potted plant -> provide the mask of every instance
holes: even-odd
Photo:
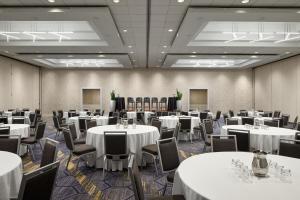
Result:
[[[110,94],[110,111],[113,112],[115,111],[116,105],[116,99],[115,92],[113,89]]]
[[[179,112],[182,108],[182,102],[181,102],[183,94],[177,89],[176,90],[176,102],[177,110],[179,110]]]

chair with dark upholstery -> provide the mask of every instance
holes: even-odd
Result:
[[[162,130],[162,122],[158,119],[152,119],[151,124],[151,126],[157,127],[157,128],[159,131],[160,134]]]
[[[180,117],[179,120],[179,122],[181,125],[179,133],[179,135],[182,134],[186,134],[189,138],[192,143],[191,125],[191,117]]]
[[[177,142],[178,140],[178,138],[179,132],[181,128],[181,124],[178,122],[175,127],[174,132],[174,136],[176,140]]]
[[[156,97],[152,97],[151,100],[151,110],[153,110],[157,111],[159,107],[158,104],[158,98]]]
[[[58,141],[53,140],[49,138],[46,138],[44,146],[41,160],[40,165],[40,167],[43,167],[52,163],[56,162],[57,155]]]
[[[293,157],[291,158],[296,158],[300,159],[300,140],[282,139],[280,139],[280,142],[278,154],[282,156]]]
[[[238,119],[227,118],[226,121],[226,125],[238,125]]]
[[[263,112],[262,117],[272,117],[272,114],[274,114],[270,111],[264,111],[264,114]]]
[[[79,129],[81,132],[86,133],[87,127],[86,128],[87,121],[89,121],[92,119],[89,117],[78,117],[79,123]]]
[[[144,103],[143,101],[144,106],[142,107],[144,107],[144,111],[150,111],[151,110],[150,97],[144,97]]]
[[[104,134],[104,155],[103,174],[103,181],[105,178],[105,171],[108,167],[108,160],[115,161],[119,161],[124,160],[129,158],[129,153],[127,145],[127,132],[125,131],[105,131]]]
[[[54,110],[52,111],[53,115],[53,116],[57,116],[57,112]]]
[[[274,120],[264,120],[264,125],[272,127],[279,127],[279,120],[272,119]]]
[[[37,114],[41,114],[40,109],[35,109],[35,113]]]
[[[0,135],[9,136],[10,134],[10,126],[4,126],[0,127]]]
[[[252,117],[242,117],[242,125],[249,124],[250,125],[254,125],[254,118]]]
[[[7,124],[8,124],[8,117],[6,116],[1,116],[0,119],[0,123]]]
[[[171,183],[172,183],[174,182],[174,178],[175,172],[178,167],[180,163],[177,145],[176,140],[173,136],[173,138],[170,138],[162,140],[158,140],[156,141],[158,149],[158,153],[162,171],[163,173],[167,173],[167,182],[164,187],[163,194],[164,196],[167,186],[168,182]]]
[[[12,124],[25,124],[25,118],[23,117],[13,117],[12,120]]]
[[[34,123],[35,115],[36,117],[35,113],[31,112],[29,115],[29,118],[31,125],[33,121]]]
[[[182,111],[181,110],[180,115],[184,116],[188,116],[189,115],[188,112],[184,111]]]
[[[225,123],[229,117],[227,113],[223,113],[223,119]]]
[[[86,121],[86,125],[87,131],[89,129],[97,126],[97,121],[95,120],[88,120]]]
[[[109,117],[108,120],[108,125],[116,125],[118,122],[118,118],[116,117]]]
[[[220,136],[222,135],[211,135],[211,151],[214,152],[232,151],[237,151],[237,147],[236,136],[234,135]]]
[[[296,116],[293,122],[288,122],[286,126],[283,127],[285,128],[292,129],[296,129],[297,128],[298,116]]]
[[[127,107],[128,111],[134,111],[135,109],[135,102],[133,97],[127,97]]]
[[[139,123],[141,125],[145,125],[144,112],[137,112],[137,123]]]
[[[145,198],[144,192],[143,190],[143,186],[140,174],[139,169],[135,161],[134,155],[131,155],[129,161],[128,168],[131,182],[134,193],[135,200],[144,200]],[[155,200],[183,200],[185,199],[183,195],[173,195],[175,196],[171,196],[157,197],[158,198],[152,197],[148,198],[148,199]]]
[[[32,131],[36,131],[35,130],[37,126],[37,123],[41,121],[41,115],[40,114],[36,114],[35,112],[33,121],[31,121],[30,128]]]
[[[85,144],[86,140],[86,138],[82,137],[81,138],[77,138],[79,134],[77,132],[76,126],[73,122],[73,124],[69,124],[68,127],[73,139],[73,143],[76,145],[77,144]]]
[[[236,136],[237,148],[238,151],[242,151],[249,152],[250,150],[250,130],[244,130],[232,129],[228,129],[227,131],[227,135],[234,135]]]
[[[279,118],[281,113],[281,111],[275,110],[273,114],[274,119],[275,118]]]
[[[18,156],[19,152],[20,142],[21,139],[19,135],[0,135],[0,151],[5,151],[17,154]],[[5,162],[4,160],[1,162]]]
[[[79,157],[76,167],[77,170],[81,158],[84,157],[92,155],[95,160],[96,156],[96,148],[91,145],[83,144],[74,144],[72,134],[71,134],[69,129],[63,128],[63,133],[66,144],[67,147],[70,153],[67,163],[66,168],[67,169],[72,156],[76,156]]]
[[[168,112],[168,116],[176,116],[176,112]]]
[[[191,113],[190,116],[195,117],[199,117],[199,114],[195,113]]]
[[[21,145],[24,145],[30,147],[28,148],[31,154],[33,160],[35,160],[35,158],[34,153],[32,149],[32,145],[36,144],[38,143],[42,149],[41,141],[39,141],[43,138],[46,126],[46,122],[39,122],[36,129],[35,128],[35,132],[34,136],[31,136],[26,138],[22,138],[21,141]]]
[[[220,127],[220,122],[219,122],[221,115],[221,111],[217,111],[216,116],[216,117],[212,120],[218,124],[218,127]]]
[[[159,102],[159,110],[162,111],[166,111],[167,109],[167,98],[166,97],[162,97]]]
[[[162,113],[161,111],[161,116],[168,116],[168,112],[167,111],[163,111]]]
[[[229,110],[229,115],[230,117],[234,117],[234,113],[233,110]]]
[[[200,121],[203,122],[203,120],[204,120],[208,118],[208,112],[200,112],[199,117],[200,117]]]
[[[53,189],[60,163],[59,164],[59,161],[56,162],[45,166],[38,169],[34,171],[23,175],[23,176],[20,188],[18,195],[18,200],[35,200],[33,199],[40,200],[51,200],[52,194]]]
[[[67,126],[61,126],[60,124],[57,115],[55,118],[53,115],[53,121],[55,129],[57,130],[55,138],[61,133],[62,129],[63,128]]]
[[[142,111],[143,109],[143,98],[141,97],[136,97],[136,110],[138,111]]]

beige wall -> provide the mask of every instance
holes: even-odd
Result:
[[[0,56],[0,95],[1,93],[0,101],[0,110],[6,110],[12,108],[27,108],[34,109],[39,107],[39,68],[35,67],[34,66],[17,61],[4,57]]]
[[[257,109],[270,110],[268,111],[280,110],[284,113],[290,114],[292,119],[297,115],[300,115],[300,90],[299,92],[300,84],[300,56],[297,56],[284,60],[266,65],[255,69],[255,108]]]
[[[252,107],[252,70],[229,70],[225,71],[221,70],[146,70],[55,70],[43,69],[42,74],[42,106],[44,112],[49,113],[53,110],[61,109],[65,110],[72,109],[81,109],[81,88],[101,88],[102,104],[103,107],[107,112],[109,108],[109,92],[114,89],[116,93],[123,97],[134,96],[155,96],[159,97],[166,96],[174,96],[177,87],[183,94],[183,109],[188,109],[188,92],[190,88],[208,89],[208,100],[209,108],[214,112],[219,109],[226,112],[230,109],[238,110],[242,108],[249,109]]]

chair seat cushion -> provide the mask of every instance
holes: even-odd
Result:
[[[126,159],[130,156],[128,155],[117,156],[117,159],[116,156],[106,155],[106,158],[112,160],[119,160]]]
[[[76,155],[80,155],[96,151],[96,148],[91,145],[83,144],[76,144],[78,145],[74,145],[74,149],[73,153]]]
[[[185,200],[184,196],[182,195],[172,195],[168,196],[164,196],[158,197],[148,198],[151,200]]]
[[[73,141],[75,145],[78,144],[85,144],[86,143],[86,139],[84,138],[78,138],[80,139],[76,139]]]
[[[158,155],[158,151],[157,146],[156,144],[153,144],[149,145],[142,147],[142,151],[146,152],[153,155]]]
[[[35,137],[26,137],[28,138],[23,138],[21,139],[21,143],[28,144],[32,144],[36,143]]]
[[[167,177],[167,181],[173,183],[174,181],[174,179],[175,171],[168,173]]]

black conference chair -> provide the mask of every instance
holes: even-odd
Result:
[[[86,121],[86,125],[87,131],[89,129],[97,126],[97,124],[96,120],[88,120],[90,121]]]
[[[56,117],[54,116],[53,115],[53,120],[54,126],[56,129],[57,130],[55,138],[61,133],[63,128],[67,126],[68,125],[62,125],[64,126],[60,125],[57,115]]]
[[[127,97],[127,107],[128,111],[131,111],[135,110],[135,102],[133,97]]]
[[[286,127],[287,126],[289,121],[290,115],[286,114],[282,114],[281,119],[282,117],[282,123],[283,127]]]
[[[158,102],[158,98],[156,97],[152,97],[151,100],[151,109],[155,111],[157,111],[159,107]]]
[[[73,143],[76,145],[77,144],[85,144],[86,140],[86,138],[77,138],[78,134],[77,133],[76,126],[75,124],[71,124],[68,126],[73,139]]]
[[[151,107],[150,102],[150,97],[144,97],[144,99],[143,106],[144,104],[143,108],[144,106],[144,111],[150,111]]]
[[[217,111],[216,116],[216,117],[212,120],[218,124],[218,127],[220,127],[220,122],[219,122],[221,115],[221,111]]]
[[[10,126],[4,126],[0,127],[0,135],[9,136],[10,134]]]
[[[13,117],[12,120],[12,124],[25,124],[25,118],[23,117]]]
[[[280,139],[280,142],[278,154],[284,156],[295,158],[296,158],[300,159],[300,140],[281,139]]]
[[[249,124],[250,125],[254,125],[254,118],[252,117],[242,117],[242,125]]]
[[[143,98],[141,97],[136,97],[136,110],[139,111],[143,110]]]
[[[236,137],[237,143],[237,147],[238,151],[242,151],[249,152],[250,150],[250,130],[244,130],[232,129],[228,129],[227,131],[227,135],[235,135]]]
[[[264,120],[264,125],[272,127],[279,127],[279,120]]]
[[[229,115],[230,117],[234,117],[234,113],[233,110],[229,110]]]
[[[203,121],[204,120],[208,118],[208,113],[206,112],[200,112],[199,116],[202,123]]]
[[[281,113],[282,112],[277,110],[275,111],[274,112],[273,117],[275,118],[279,118]]]
[[[285,126],[284,127],[284,128],[295,129],[297,128],[298,116],[296,116],[293,122],[287,122],[289,123]]]
[[[23,175],[23,176],[20,188],[18,195],[18,200],[31,200],[35,199],[50,200],[52,196],[53,189],[56,178],[60,163],[57,160],[57,162],[47,165],[38,169],[34,171]]]
[[[237,151],[237,147],[236,136],[234,135],[228,135],[224,136],[218,135],[211,135],[211,151],[214,152],[232,151]]]
[[[238,119],[227,118],[226,121],[226,125],[238,125]]]
[[[5,151],[17,154],[18,156],[19,152],[20,142],[21,139],[19,135],[9,135],[11,136],[4,135],[0,135],[0,151]],[[5,162],[4,160],[1,162]]]
[[[134,193],[135,200],[144,200],[145,198],[144,192],[143,190],[143,186],[140,174],[139,169],[135,161],[134,156],[133,154],[130,158],[128,166],[129,173],[132,186]],[[149,199],[154,200],[183,200],[185,199],[183,195],[175,195],[171,196],[166,196],[162,197],[162,196],[155,198],[156,197],[152,197]]]
[[[6,116],[1,116],[0,119],[0,123],[7,124],[8,124],[8,117]]]
[[[179,122],[181,125],[180,129],[179,134],[186,134],[189,138],[192,143],[191,125],[191,118],[189,117],[180,117],[179,120]]]
[[[188,116],[189,115],[188,112],[184,111],[182,111],[181,110],[180,115],[184,116]]]
[[[109,117],[108,120],[108,125],[116,125],[118,122],[118,118],[116,117]]]
[[[40,167],[43,167],[52,163],[56,162],[57,155],[58,141],[53,140],[49,138],[46,138],[44,146],[41,160],[40,165]]]

